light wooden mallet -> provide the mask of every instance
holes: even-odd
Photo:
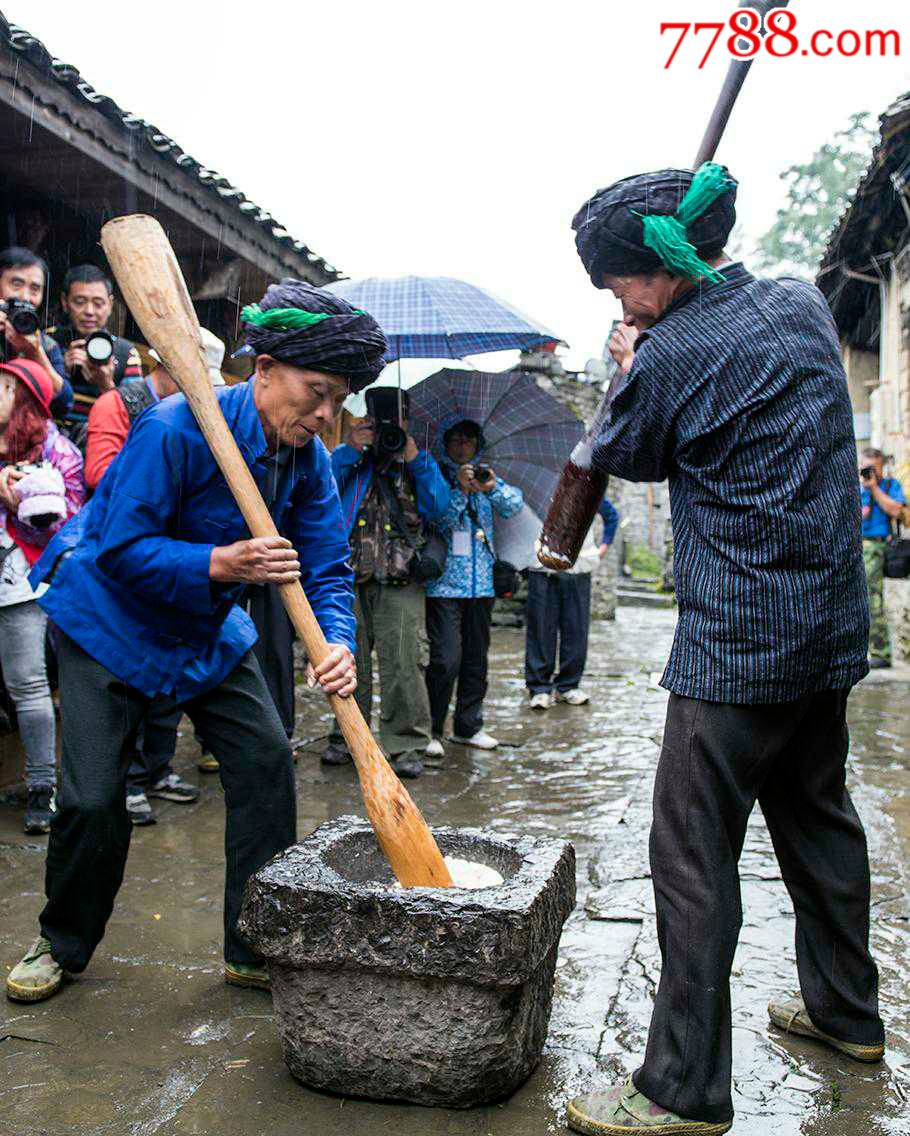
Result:
[[[200,338],[200,327],[180,268],[164,230],[154,218],[142,214],[115,218],[102,227],[101,243],[125,299],[139,327],[184,395],[253,536],[278,536],[276,527],[222,414],[211,383]],[[383,851],[400,883],[405,886],[452,887],[449,871],[423,817],[387,761],[353,699],[330,695],[329,700],[354,759],[368,816]],[[299,582],[279,586],[283,602],[312,663],[318,664],[328,651],[328,644]]]

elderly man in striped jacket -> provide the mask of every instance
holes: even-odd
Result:
[[[634,482],[669,479],[680,621],[663,681],[671,695],[655,787],[651,858],[662,966],[644,1062],[624,1086],[578,1098],[569,1105],[568,1123],[581,1133],[724,1133],[732,1126],[730,973],[742,917],[737,866],[750,812],[760,802],[796,913],[796,946],[801,999],[771,1001],[773,1023],[866,1062],[882,1059],[884,1030],[878,1012],[876,968],[868,950],[869,868],[864,832],[845,787],[847,693],[865,675],[868,617],[860,535],[852,414],[836,331],[821,293],[802,281],[758,279],[722,251],[734,221],[735,180],[713,162],[697,171],[669,170],[628,178],[594,195],[573,221],[579,253],[595,287],[609,289],[623,306],[624,321],[610,345],[624,372],[593,459],[602,471]]]

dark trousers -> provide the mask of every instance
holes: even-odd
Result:
[[[457,599],[427,597],[426,603],[426,621],[430,647],[430,661],[426,675],[434,737],[442,736],[450,702],[457,681],[457,692],[452,734],[460,737],[469,738],[483,728],[483,702],[487,688],[488,659],[493,598]]]
[[[246,607],[259,635],[253,649],[288,738],[293,736],[295,725],[294,645],[295,633],[276,584],[250,585],[246,592]]]
[[[160,781],[169,774],[176,747],[178,728],[182,712],[171,697],[162,696],[152,701],[139,729],[135,751],[128,770],[127,782],[128,788],[144,790]]]
[[[847,753],[846,692],[827,691],[789,703],[753,706],[703,702],[671,695],[655,785],[650,852],[662,965],[644,1063],[634,1076],[635,1084],[649,1099],[688,1118],[715,1123],[731,1119],[731,1012],[729,978],[742,918],[738,865],[749,815],[758,799],[796,915],[796,955],[801,990],[809,1015],[817,1027],[837,1038],[859,1044],[881,1044],[884,1030],[878,1012],[877,971],[868,949],[870,880],[865,834],[844,783]]]
[[[101,938],[124,874],[132,827],[125,808],[125,781],[138,730],[151,700],[110,673],[70,639],[58,631],[62,741],[61,773],[56,813],[51,826],[46,863],[46,905],[40,917],[42,933],[50,942],[54,959],[68,971],[83,971]],[[291,845],[296,839],[295,790],[290,747],[254,656],[249,651],[220,685],[182,705],[207,748],[218,755],[226,808],[225,850],[226,872],[224,911],[226,960],[250,964],[258,960],[234,930],[247,878],[274,855]]]
[[[525,683],[531,694],[550,693],[554,687],[561,693],[577,688],[583,676],[587,657],[591,601],[591,573],[570,574],[529,571],[528,576],[528,595],[526,611]]]

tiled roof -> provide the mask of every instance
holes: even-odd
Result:
[[[819,268],[817,283],[828,299],[840,331],[852,342],[863,342],[874,329],[875,320],[870,318],[870,311],[878,302],[877,294],[869,289],[869,282],[848,276],[845,272],[857,272],[870,277],[878,277],[889,257],[897,252],[906,240],[908,220],[905,204],[910,184],[910,96],[910,91],[892,104],[880,117],[880,137],[874,149],[869,165],[831,234]]]
[[[112,98],[97,91],[74,66],[52,56],[43,43],[19,25],[10,24],[0,12],[0,48],[8,48],[24,58],[43,75],[78,95],[99,114],[158,155],[197,179],[201,190],[232,206],[250,222],[261,228],[266,238],[308,261],[316,271],[325,275],[327,281],[343,278],[340,272],[291,235],[276,219],[247,198],[245,194],[225,177],[205,166],[183,150],[174,140],[159,130],[151,123],[121,108]]]

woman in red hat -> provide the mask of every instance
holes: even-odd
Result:
[[[15,708],[26,757],[27,806],[24,826],[27,833],[49,832],[56,783],[55,722],[45,662],[46,616],[36,601],[37,594],[28,582],[28,573],[54,532],[79,510],[84,501],[83,460],[78,448],[59,432],[50,418],[53,393],[50,380],[42,366],[21,358],[0,365],[0,664],[5,684]]]

